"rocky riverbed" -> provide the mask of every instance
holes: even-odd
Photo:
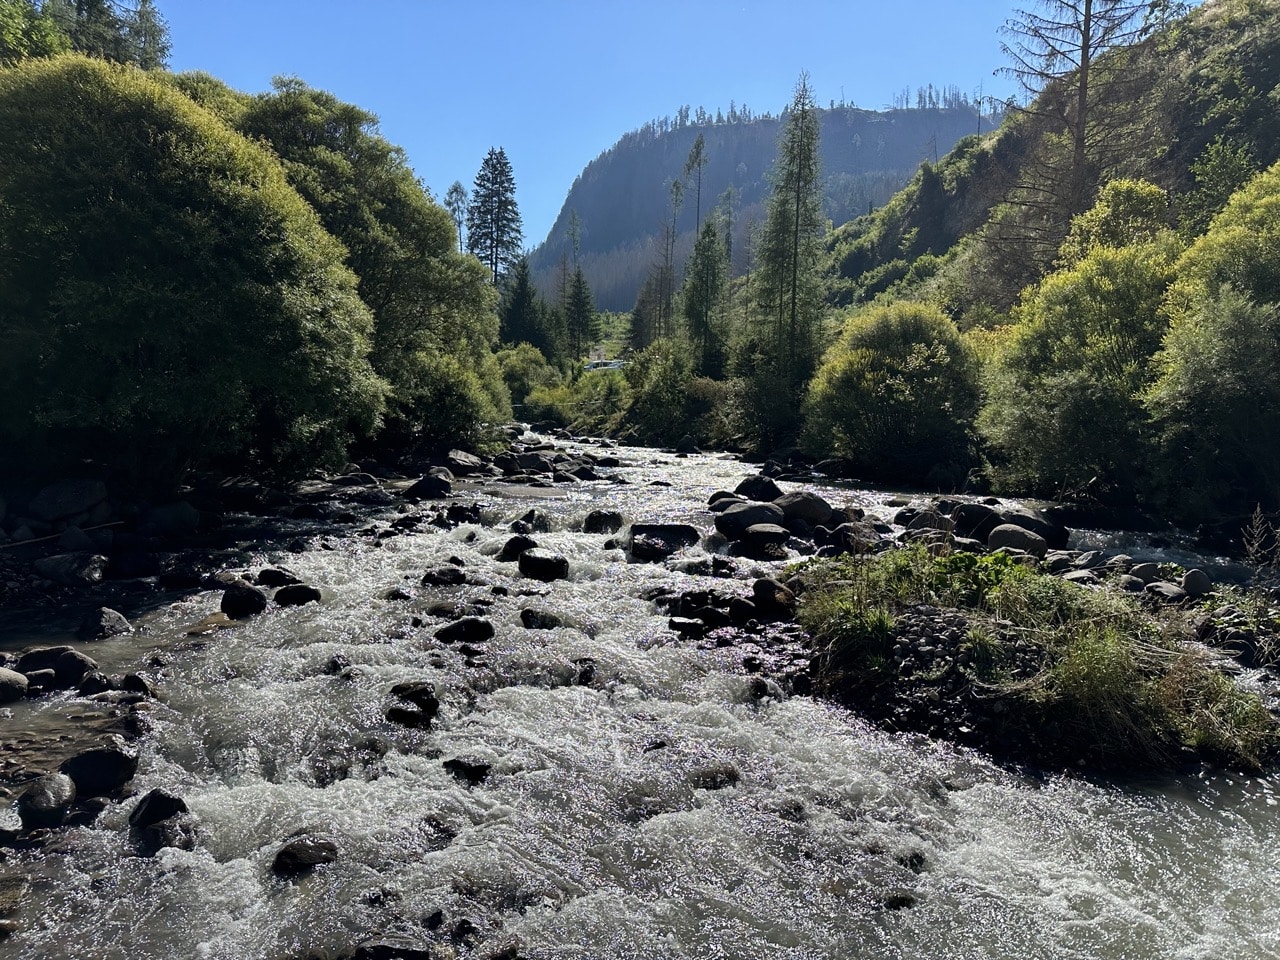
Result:
[[[908,541],[1033,558],[1070,580],[1137,591],[1159,604],[1185,605],[1216,587],[1208,575],[1098,551],[1068,549],[1068,531],[1046,516],[1011,503],[905,499],[824,484],[822,477],[784,464],[749,469],[726,458],[681,457],[525,436],[492,462],[461,454],[405,472],[370,463],[284,492],[236,482],[115,523],[104,501],[43,523],[63,524],[58,552],[34,557],[34,547],[6,551],[3,581],[14,617],[0,683],[9,699],[3,781],[12,806],[3,828],[3,926],[21,956],[503,956],[634,955],[706,955],[712,941],[728,956],[773,944],[792,956],[862,955],[868,944],[925,942],[928,912],[956,902],[954,864],[940,888],[929,877],[955,843],[939,798],[986,783],[1012,803],[1024,777],[941,747],[884,739],[915,730],[992,749],[999,724],[977,723],[960,695],[926,704],[924,687],[903,684],[900,703],[868,711],[897,733],[869,733],[845,713],[812,700],[814,651],[794,619],[800,583],[787,584],[787,564],[802,557],[878,552]],[[963,625],[952,611],[920,609],[900,622],[904,675],[930,675]],[[1265,636],[1226,609],[1207,618],[1200,639],[1230,648],[1244,669],[1258,669]],[[652,831],[684,821],[691,860]],[[1008,890],[993,915],[1012,918],[1029,909]],[[1058,931],[1020,955],[1051,955]],[[111,932],[141,922],[143,930],[127,945]],[[1108,921],[1101,945],[1129,943]],[[905,911],[923,918],[906,924],[875,919]],[[75,613],[41,620],[39,605]],[[155,915],[178,907],[187,926]]]

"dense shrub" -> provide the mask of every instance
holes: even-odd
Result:
[[[559,374],[538,349],[531,344],[523,342],[501,350],[495,355],[510,394],[511,402],[518,406],[524,404],[525,400],[534,389],[544,386],[553,386],[559,382]]]
[[[806,410],[805,445],[820,454],[833,453],[853,460],[864,474],[885,479],[953,483],[962,481],[971,461],[970,429],[978,404],[977,362],[953,324],[937,308],[902,301],[852,316],[840,341],[828,352],[811,385]]]
[[[76,56],[0,70],[0,343],[0,444],[49,470],[89,457],[157,484],[175,482],[185,468],[225,457],[245,458],[262,468],[292,470],[341,459],[351,434],[370,431],[380,411],[384,387],[367,362],[371,316],[356,294],[356,279],[343,263],[345,252],[288,183],[276,159],[178,92],[139,71]]]

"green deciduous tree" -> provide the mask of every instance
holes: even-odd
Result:
[[[972,461],[971,430],[979,399],[977,362],[951,321],[935,307],[901,301],[852,316],[841,339],[828,352],[811,385],[806,406],[805,444],[820,453],[832,452],[852,460],[866,475],[894,481],[929,482],[948,487],[960,486]]]
[[[503,148],[490,148],[475,179],[467,212],[467,248],[489,268],[493,284],[497,285],[500,278],[515,262],[520,255],[522,242],[522,223],[515,195],[515,182],[511,164]]]
[[[51,15],[41,10],[33,0],[0,0],[0,66],[15,63],[24,59],[52,56],[70,49],[70,40]]]
[[[139,483],[175,484],[186,468],[233,457],[267,469],[294,470],[343,458],[348,439],[374,426],[385,388],[367,361],[372,317],[357,295],[356,278],[343,262],[345,250],[323,228],[312,208],[291,188],[276,158],[176,91],[136,69],[71,56],[27,63],[0,73],[0,341],[0,436],[4,447],[55,470],[89,457],[126,473]]]

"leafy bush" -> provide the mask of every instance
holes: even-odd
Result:
[[[1121,247],[1097,246],[1071,267],[1050,275],[1028,294],[1016,313],[1018,324],[995,363],[988,370],[988,400],[978,419],[978,427],[993,447],[994,477],[999,488],[1056,496],[1071,493],[1132,500],[1148,487],[1147,417],[1138,395],[1151,379],[1151,358],[1158,348],[1166,325],[1159,306],[1175,274],[1178,241],[1167,231],[1153,242]]]
[[[522,405],[533,390],[539,387],[556,385],[560,378],[558,373],[537,348],[528,343],[521,343],[499,351],[496,357],[513,404]]]
[[[229,457],[285,472],[342,459],[348,439],[372,429],[380,412],[385,386],[367,362],[372,318],[356,294],[356,279],[343,263],[345,253],[287,181],[276,159],[179,93],[138,70],[72,56],[31,62],[0,72],[0,304],[0,439],[9,450],[52,471],[87,457],[126,472],[139,483],[174,484],[186,468]]]
[[[971,461],[969,430],[978,405],[977,366],[974,358],[952,323],[936,307],[900,302],[852,316],[840,341],[829,351],[810,386],[806,412],[805,445],[818,453],[831,452],[851,459],[867,474],[887,479],[921,481],[938,465],[948,465],[961,480]]]
[[[478,373],[474,365],[465,364],[454,356],[421,350],[404,367],[406,373],[397,392],[396,403],[388,410],[387,423],[379,439],[395,449],[417,448],[427,451],[460,447],[485,451],[498,447],[497,426],[510,420],[510,406],[494,360],[492,369]]]

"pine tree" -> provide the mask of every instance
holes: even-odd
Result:
[[[490,148],[474,181],[470,204],[467,210],[467,248],[489,267],[493,283],[497,285],[500,278],[515,262],[520,255],[522,242],[522,223],[515,197],[515,183],[511,165],[503,148]]]
[[[600,337],[599,317],[595,309],[592,294],[580,266],[575,268],[569,288],[568,300],[565,305],[565,320],[568,330],[571,359],[579,360]]]
[[[532,283],[530,267],[527,257],[522,256],[517,260],[505,290],[500,311],[501,323],[501,342],[511,345],[526,342],[536,346],[547,356],[547,345],[541,329],[541,308],[537,292]]]
[[[817,350],[816,336],[821,306],[819,267],[823,226],[819,161],[819,115],[806,73],[799,80],[779,138],[779,152],[772,174],[772,190],[760,239],[758,281],[756,285],[757,304],[765,329],[761,341],[766,351],[763,361],[784,392],[782,399],[794,413],[802,388],[813,372]]]
[[[716,376],[721,372],[723,361],[723,347],[713,322],[721,302],[725,280],[724,248],[720,240],[714,219],[708,219],[696,241],[686,271],[683,293],[683,311],[688,338],[693,346],[695,369],[699,375]]]
[[[153,0],[138,0],[136,7],[126,15],[123,22],[126,41],[131,61],[146,70],[160,69],[167,66],[171,47],[167,22],[156,9]]]

